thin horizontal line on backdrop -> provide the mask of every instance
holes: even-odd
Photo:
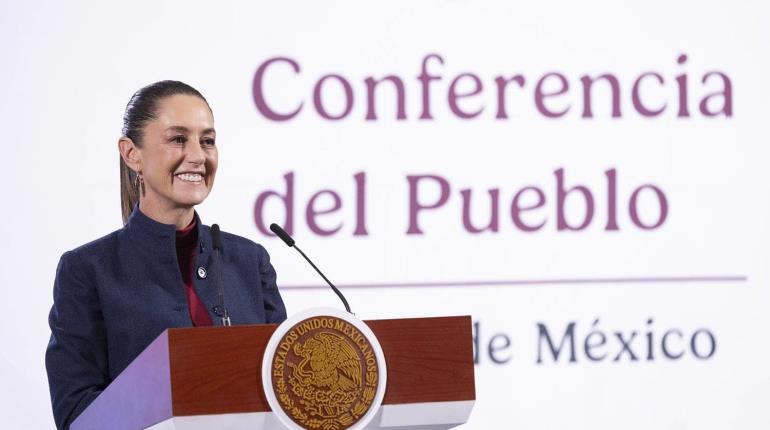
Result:
[[[401,287],[406,288],[451,287],[513,286],[544,285],[595,284],[644,284],[667,283],[716,283],[720,282],[743,283],[748,281],[748,276],[742,275],[724,275],[722,276],[669,276],[649,277],[582,278],[544,279],[485,280],[418,282],[374,283],[334,284],[338,287],[343,288],[368,289],[391,288]],[[329,288],[324,284],[316,284],[312,285],[279,285],[284,289],[308,289]]]

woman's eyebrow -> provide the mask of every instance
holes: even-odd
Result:
[[[171,126],[166,129],[166,131],[170,131],[184,133],[188,133],[189,131],[190,130],[186,127],[182,126]]]
[[[167,133],[169,131],[183,133],[188,133],[190,132],[189,128],[188,128],[184,126],[171,126],[166,129]],[[201,131],[201,134],[216,134],[215,129],[210,127]]]

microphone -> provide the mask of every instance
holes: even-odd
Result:
[[[296,249],[315,270],[327,283],[341,300],[345,307],[347,312],[353,314],[347,301],[342,293],[337,288],[317,267],[305,254],[300,248],[296,246],[293,238],[277,224],[272,223],[269,228],[274,233],[288,246]]]
[[[230,316],[224,302],[224,288],[221,277],[221,273],[223,269],[221,253],[222,249],[220,229],[217,223],[211,226],[211,232],[214,251],[214,259],[216,268],[215,275],[217,279],[219,306],[222,312],[221,317],[222,326],[231,326]]]

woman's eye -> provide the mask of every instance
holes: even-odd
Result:
[[[213,139],[204,139],[203,142],[206,145],[210,146],[214,146],[215,144],[215,140]]]
[[[186,138],[183,136],[177,136],[172,139],[172,142],[176,143],[183,144],[186,142]]]

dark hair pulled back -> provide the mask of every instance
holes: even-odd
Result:
[[[122,134],[133,141],[134,145],[141,148],[143,144],[144,130],[147,124],[157,117],[159,101],[167,97],[182,94],[196,96],[208,103],[201,93],[191,86],[180,81],[164,80],[146,86],[137,91],[131,98],[127,105],[123,118]],[[140,191],[137,179],[138,174],[127,166],[121,155],[120,160],[121,204],[123,223],[126,224],[134,207],[139,201]]]

